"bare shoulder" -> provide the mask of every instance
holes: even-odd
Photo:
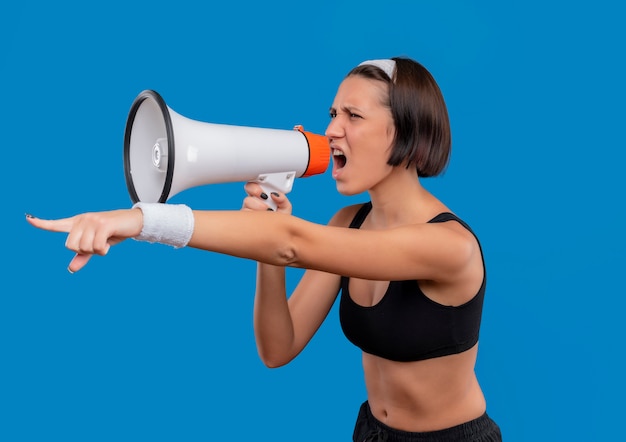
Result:
[[[468,224],[467,224],[459,217],[452,212],[448,212],[455,217],[444,222],[438,223],[428,223],[432,226],[438,226],[447,229],[451,232],[454,232],[458,235],[455,235],[458,240],[466,242],[473,245],[478,246],[478,239]]]
[[[348,227],[354,218],[359,209],[363,206],[363,203],[359,203],[344,207],[335,213],[327,225],[341,227]]]

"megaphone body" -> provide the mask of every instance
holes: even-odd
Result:
[[[146,90],[139,94],[132,104],[126,125],[124,143],[124,166],[127,188],[133,202],[165,202],[185,189],[208,184],[256,181],[268,192],[275,191],[286,193],[291,191],[294,179],[322,173],[327,169],[330,159],[330,148],[326,137],[305,131],[299,126],[292,130],[261,128],[217,124],[192,120],[177,113],[167,106],[161,96],[156,91]],[[273,206],[273,202],[268,198],[267,203]]]

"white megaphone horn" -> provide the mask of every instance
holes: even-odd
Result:
[[[299,125],[293,130],[257,128],[216,124],[192,120],[178,114],[168,107],[162,97],[154,90],[145,90],[138,95],[131,106],[125,129],[124,148],[124,170],[128,191],[133,202],[164,202],[185,189],[206,184],[257,181],[267,192],[276,191],[287,193],[291,191],[294,178],[305,177],[325,172],[330,161],[330,149],[327,137],[304,131]],[[265,202],[275,209],[272,199],[268,198]]]

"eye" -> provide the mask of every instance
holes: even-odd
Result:
[[[337,112],[333,110],[332,109],[329,113],[329,117],[332,119],[333,119],[337,116]]]
[[[363,118],[358,114],[354,113],[350,113],[350,118],[356,119],[359,118],[357,119]]]

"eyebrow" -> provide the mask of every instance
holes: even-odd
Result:
[[[364,112],[364,110],[356,106],[352,106],[348,105],[349,106],[344,106],[340,107],[340,110],[350,113],[359,113],[359,114]],[[336,113],[337,109],[333,106],[329,107],[329,112],[335,111]]]

